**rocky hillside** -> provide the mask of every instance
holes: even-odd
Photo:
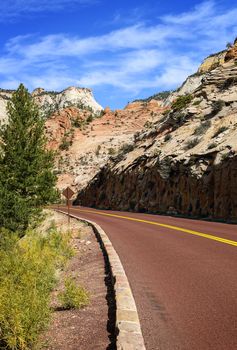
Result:
[[[40,110],[42,117],[48,118],[53,112],[69,107],[74,106],[80,109],[86,108],[91,110],[94,114],[99,114],[103,108],[96,102],[90,89],[84,88],[70,87],[60,92],[47,91],[42,88],[38,88],[33,91],[32,95]],[[14,90],[10,90],[0,89],[0,121],[5,121],[7,118],[7,114],[6,109],[7,103],[11,98]]]
[[[123,149],[129,148],[133,142],[133,137],[134,133],[150,126],[155,119],[165,108],[161,106],[161,101],[153,100],[151,98],[149,102],[135,102],[130,104],[123,110],[111,111],[108,107],[104,110],[95,100],[90,89],[70,87],[61,92],[47,91],[41,88],[34,90],[32,94],[35,101],[38,105],[42,116],[45,120],[45,128],[48,139],[48,148],[56,151],[56,156],[55,171],[58,176],[58,185],[59,189],[63,189],[69,185],[76,191],[83,188],[107,162],[111,156],[115,155]],[[0,92],[0,120],[7,121],[6,106],[14,91],[1,89]]]
[[[146,129],[136,133],[132,145],[128,148],[122,149],[117,157],[113,157],[101,170],[83,191],[79,193],[76,203],[110,209],[173,213],[184,215],[213,218],[237,221],[237,42],[228,50],[216,55],[216,60],[212,66],[208,57],[196,74],[188,78],[181,88],[167,97],[161,104],[165,109],[156,115]]]
[[[111,156],[115,156],[125,149],[129,150],[132,146],[133,142],[134,134],[144,128],[148,129],[165,108],[160,105],[160,102],[153,100],[148,103],[135,102],[129,105],[123,110],[111,111],[108,107],[98,115],[93,114],[87,109],[79,109],[76,107],[65,108],[54,113],[46,120],[46,128],[49,140],[49,147],[55,150],[59,150],[56,162],[56,171],[58,175],[58,187],[61,189],[69,185],[76,191],[83,188],[108,161]]]

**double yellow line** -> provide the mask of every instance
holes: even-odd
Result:
[[[74,208],[77,210],[81,212],[90,213],[98,215],[113,217],[117,218],[122,219],[144,223],[161,227],[167,228],[172,230],[184,232],[193,235],[197,236],[216,241],[233,246],[237,246],[237,241],[235,241],[204,233],[187,229],[167,224],[164,224],[152,221],[139,219],[120,215],[104,213],[105,212],[100,212],[89,210],[78,209]]]

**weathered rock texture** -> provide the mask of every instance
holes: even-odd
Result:
[[[105,167],[96,179],[80,197],[80,203],[105,209],[130,210],[146,212],[176,213],[201,217],[218,218],[229,220],[237,220],[237,156],[222,162],[222,164],[214,165],[216,154],[202,156],[202,158],[196,157],[191,158],[188,162],[186,160],[175,162],[168,158],[161,162],[155,157],[149,158],[142,156],[125,168]],[[191,167],[202,168],[203,164],[206,171],[203,171],[200,177],[191,172]]]
[[[157,115],[155,119],[148,129],[134,135],[134,144],[109,161],[88,185],[78,196],[76,202],[88,206],[95,206],[100,208],[171,213],[177,213],[183,215],[197,216],[237,221],[237,67],[235,61],[235,57],[224,62],[224,58],[214,69],[209,69],[200,75],[188,78],[181,88],[170,96],[163,104],[167,107],[167,111]],[[188,95],[180,94],[180,90],[189,84],[190,89],[185,91]]]
[[[198,70],[199,73],[204,73],[211,70],[215,68],[221,64],[223,64],[225,60],[225,56],[227,51],[225,50],[215,54],[211,55],[205,59],[201,65]]]
[[[36,102],[40,109],[42,116],[46,118],[56,111],[69,107],[74,106],[80,108],[88,108],[94,113],[100,113],[103,108],[96,102],[90,89],[84,88],[70,87],[60,92],[48,91],[42,88],[35,89],[32,93],[35,102]],[[6,109],[7,103],[11,98],[15,90],[10,90],[0,89],[0,120],[4,121],[7,120],[7,114]]]

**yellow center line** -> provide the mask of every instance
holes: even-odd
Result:
[[[74,210],[77,210],[83,213],[83,212],[112,217],[133,221],[145,223],[152,225],[158,226],[170,229],[177,231],[181,231],[190,234],[209,239],[223,243],[234,246],[237,246],[237,241],[235,241],[204,233],[187,229],[167,224],[164,224],[152,221],[139,219],[120,215],[104,213],[105,212],[97,212],[90,210],[84,210],[75,208]]]

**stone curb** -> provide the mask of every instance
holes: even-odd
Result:
[[[117,350],[146,350],[142,333],[135,301],[126,275],[120,259],[107,235],[98,224],[92,221],[70,214],[70,217],[83,221],[91,225],[94,231],[98,236],[107,255],[111,271],[114,281],[114,287],[116,306],[116,312]],[[68,214],[60,210],[56,210],[60,213]]]

